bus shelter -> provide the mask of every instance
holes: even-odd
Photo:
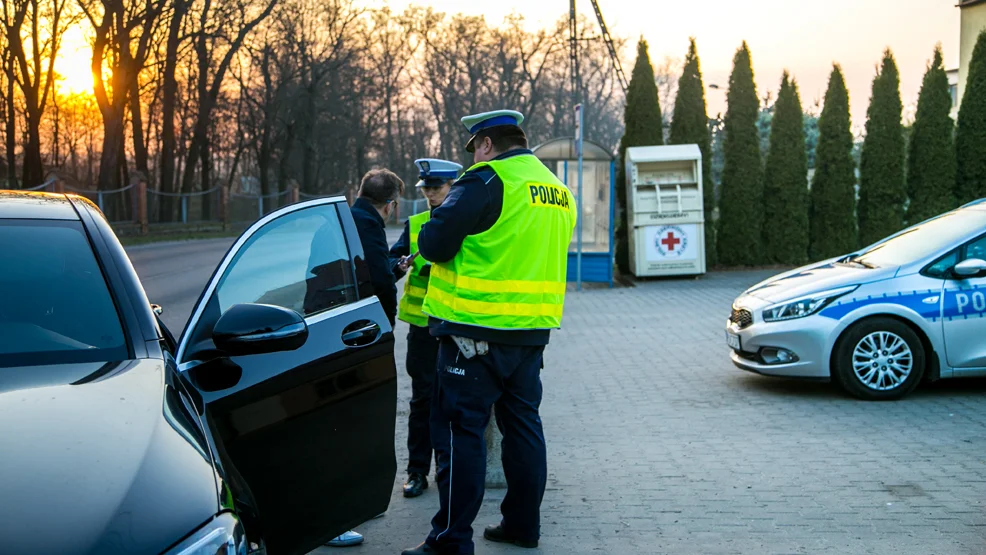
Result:
[[[614,155],[599,144],[584,140],[583,144],[582,213],[580,219],[582,223],[582,259],[581,280],[587,282],[607,283],[613,287],[614,269],[615,173],[616,163]],[[563,137],[550,140],[533,148],[533,153],[564,182],[578,202],[578,159],[575,138]],[[578,253],[578,246],[574,233],[568,256],[567,281],[576,281]]]

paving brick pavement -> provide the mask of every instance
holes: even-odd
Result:
[[[480,538],[483,526],[498,522],[498,505],[504,490],[490,490],[476,523],[477,554],[540,553],[553,554],[817,554],[986,554],[986,410],[986,381],[939,382],[899,402],[869,403],[847,398],[832,385],[762,377],[738,371],[729,363],[722,330],[732,299],[746,287],[770,275],[762,272],[713,273],[699,279],[649,281],[632,288],[587,288],[568,295],[563,330],[554,334],[546,353],[542,414],[548,443],[549,482],[542,508],[542,546],[535,551],[490,544]],[[367,536],[364,546],[342,549],[351,554],[391,554],[422,541],[439,500],[434,486],[416,500],[400,496],[401,471],[387,515],[356,528]],[[406,464],[406,421],[410,384],[403,368],[406,326],[400,323],[397,357],[400,387],[397,433],[398,468]],[[321,548],[319,554],[337,553],[341,548]]]

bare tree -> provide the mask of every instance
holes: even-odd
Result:
[[[21,91],[26,119],[27,140],[24,146],[23,177],[23,186],[32,187],[41,183],[44,177],[44,167],[41,150],[41,123],[50,98],[53,93],[55,77],[54,66],[65,29],[77,20],[73,13],[67,9],[68,0],[0,0],[3,10],[3,24],[12,67],[7,76],[16,81]]]
[[[249,63],[239,67],[236,76],[239,85],[241,98],[245,101],[243,120],[244,135],[248,137],[259,176],[261,195],[270,194],[275,144],[283,138],[286,130],[285,122],[287,107],[288,91],[296,75],[293,64],[289,63],[290,57],[286,55],[278,34],[268,29],[258,47],[248,45]],[[286,184],[282,183],[281,188],[286,188]]]
[[[175,192],[175,162],[176,150],[175,123],[177,99],[179,86],[176,73],[178,65],[179,50],[183,41],[183,31],[192,0],[173,0],[168,20],[168,32],[165,44],[165,51],[163,71],[161,76],[162,82],[161,136],[160,169],[160,188],[167,192]],[[171,214],[170,203],[166,203],[161,212]]]
[[[196,169],[201,164],[200,180],[203,191],[210,189],[211,161],[209,147],[209,135],[210,119],[215,108],[228,71],[233,60],[249,34],[273,11],[278,0],[260,0],[258,4],[247,0],[220,0],[215,4],[210,0],[205,0],[198,13],[198,24],[195,30],[195,56],[197,63],[197,89],[198,107],[187,159],[183,174],[181,192],[192,191]],[[209,204],[203,203],[203,216],[209,218]]]
[[[5,134],[6,162],[6,177],[9,188],[14,188],[16,181],[17,120],[16,116],[15,79],[14,58],[9,46],[5,40],[2,52],[4,101],[3,106],[3,114]],[[6,38],[6,32],[3,37]]]
[[[402,99],[408,86],[408,67],[422,43],[422,27],[425,23],[421,8],[412,7],[396,18],[388,7],[374,12],[370,15],[370,25],[365,26],[362,38],[372,79],[375,81],[379,93],[376,99],[370,99],[382,103],[384,118],[384,147],[383,157],[388,167],[395,171],[410,171],[409,161],[399,153],[397,137],[400,131],[399,121]]]
[[[126,168],[125,148],[126,115],[131,95],[147,60],[153,34],[166,0],[143,0],[143,2],[124,3],[119,0],[78,0],[95,32],[91,67],[93,72],[95,97],[103,118],[103,142],[97,183],[100,189],[112,189],[121,186]],[[104,68],[108,64],[110,73],[108,80],[104,73]]]
[[[678,77],[681,73],[683,67],[681,58],[666,56],[663,60],[655,69],[655,80],[657,85],[660,105],[662,113],[665,141],[668,139],[674,110],[674,103],[676,98],[677,90]]]
[[[288,54],[297,64],[298,85],[297,96],[297,133],[295,137],[302,148],[301,189],[310,194],[317,190],[319,143],[316,138],[316,129],[321,123],[320,99],[324,93],[325,81],[331,76],[338,77],[357,54],[353,39],[355,27],[363,14],[362,10],[355,9],[351,0],[293,0],[279,19],[279,26],[283,33]]]

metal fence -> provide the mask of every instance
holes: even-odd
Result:
[[[208,190],[189,193],[169,193],[151,189],[147,189],[147,219],[150,224],[167,223],[195,223],[219,221],[221,217],[221,192],[219,186]]]
[[[292,190],[285,191],[263,195],[246,195],[234,193],[229,195],[228,212],[230,222],[237,223],[253,222],[281,207],[292,203]]]
[[[87,198],[98,206],[110,223],[129,222],[135,221],[137,213],[137,196],[134,184],[122,188],[110,190],[77,189],[69,186],[64,186],[65,191]]]
[[[225,228],[230,225],[237,227],[251,223],[282,207],[299,201],[320,198],[343,196],[349,199],[346,190],[327,194],[305,194],[294,188],[265,195],[230,193],[218,186],[208,190],[185,193],[173,193],[152,189],[141,183],[113,190],[80,189],[69,186],[56,177],[38,186],[21,190],[57,193],[71,193],[87,198],[97,205],[112,224],[131,224],[140,233],[147,233],[150,228],[166,229],[190,225],[220,224]],[[426,199],[409,200],[401,199],[398,209],[401,223],[409,216],[428,208]]]

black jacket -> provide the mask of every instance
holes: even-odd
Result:
[[[397,310],[397,295],[396,280],[391,268],[384,221],[374,206],[368,201],[359,197],[352,206],[351,211],[359,235],[374,291],[390,321],[391,327],[395,325]]]
[[[402,234],[396,243],[390,249],[389,255],[390,259],[391,269],[395,277],[395,281],[398,281],[405,276],[406,272],[402,271],[398,265],[400,258],[410,255],[410,239],[409,220],[406,220]],[[421,273],[422,276],[428,276],[430,272],[430,263],[427,262]],[[429,207],[432,214],[437,207]]]
[[[433,262],[448,262],[455,257],[467,236],[479,234],[490,229],[500,217],[503,201],[503,182],[490,167],[486,166],[466,172],[453,184],[443,204],[432,211],[430,220],[422,227],[418,237],[418,249],[426,259]],[[453,323],[431,318],[429,323],[433,336],[454,335],[503,344],[534,346],[549,344],[550,330],[498,330]],[[529,149],[516,149],[500,155],[497,160],[523,154],[533,154]]]

